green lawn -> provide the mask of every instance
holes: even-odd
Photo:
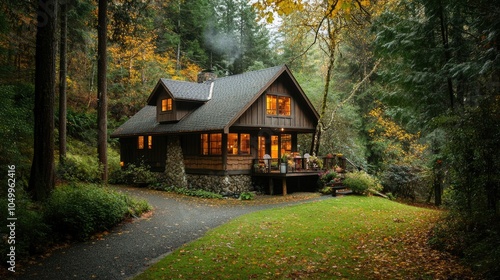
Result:
[[[242,216],[228,223],[210,231],[203,237],[181,248],[169,255],[140,275],[135,279],[298,279],[336,279],[340,278],[355,279],[421,278],[428,279],[453,275],[463,275],[467,272],[448,256],[428,248],[425,241],[429,228],[440,215],[439,211],[413,207],[374,197],[348,196],[340,198],[257,212]]]

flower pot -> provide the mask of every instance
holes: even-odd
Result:
[[[287,163],[281,163],[280,166],[280,173],[287,173]]]

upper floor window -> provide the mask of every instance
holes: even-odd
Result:
[[[291,114],[291,97],[272,95],[267,95],[266,98],[266,111],[268,115],[290,116]]]
[[[168,98],[166,99],[162,99],[161,102],[161,110],[162,112],[171,111],[172,109],[172,98]]]

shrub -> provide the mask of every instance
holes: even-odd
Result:
[[[423,197],[428,190],[426,187],[427,185],[424,179],[424,172],[419,168],[414,166],[408,165],[400,165],[392,164],[385,170],[383,172],[381,176],[382,184],[384,187],[384,191],[393,193],[399,197],[415,199],[417,198],[417,196]]]
[[[97,157],[89,155],[79,154],[67,154],[66,159],[64,164],[59,164],[57,170],[59,177],[66,181],[73,182],[83,182],[96,183],[100,182],[100,178],[101,170]]]
[[[124,168],[118,169],[111,173],[109,180],[110,183],[115,184],[137,184],[141,185],[144,184],[149,185],[157,183],[160,181],[160,177],[164,174],[150,171],[149,167],[143,163],[138,165],[130,164]]]
[[[131,203],[124,195],[101,187],[90,185],[72,185],[58,188],[55,190],[46,205],[45,219],[49,225],[51,225],[54,231],[62,235],[69,235],[78,239],[85,239],[94,233],[108,229],[120,222],[128,215],[132,214],[136,210],[131,210],[130,206],[138,203],[136,202]],[[145,206],[141,203],[139,203],[141,207]]]
[[[15,216],[17,219],[15,222],[15,244],[10,244],[7,242],[10,231],[6,224],[0,227],[0,236],[5,237],[5,239],[0,241],[0,250],[2,253],[0,259],[5,265],[10,246],[15,246],[16,250],[16,259],[22,259],[31,254],[42,252],[45,247],[51,240],[51,229],[44,221],[40,205],[33,203],[20,187],[16,189],[15,212]],[[8,201],[6,197],[0,200],[0,206],[2,210],[0,215],[1,221],[7,221],[7,217]]]
[[[338,175],[335,170],[331,169],[332,170],[327,170],[319,175],[319,179],[323,186],[329,183],[333,180],[338,177]]]
[[[251,192],[242,192],[239,197],[240,200],[252,200],[254,198],[255,194]]]
[[[353,193],[366,195],[372,192],[377,192],[382,190],[382,186],[378,183],[377,179],[373,177],[367,173],[363,171],[354,171],[356,172],[347,173],[343,182],[344,185],[353,191]]]

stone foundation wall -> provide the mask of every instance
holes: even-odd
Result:
[[[165,174],[167,185],[173,185],[179,187],[188,187],[185,171],[184,160],[182,149],[180,145],[180,141],[178,136],[167,136],[167,154]]]
[[[202,189],[204,190],[222,194],[232,194],[236,193],[238,194],[247,191],[253,191],[252,180],[251,175],[228,175],[224,176],[208,175],[202,175],[186,174],[189,188],[196,189]]]

